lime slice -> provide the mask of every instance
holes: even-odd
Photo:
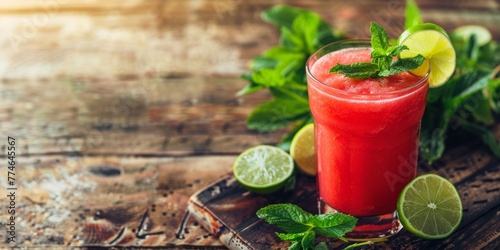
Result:
[[[410,71],[410,73],[420,76],[424,76],[430,69],[429,82],[429,87],[437,87],[443,85],[453,74],[455,70],[456,54],[448,35],[444,29],[432,23],[425,23],[416,25],[404,31],[398,39],[398,45],[406,45],[409,49],[401,52],[399,56],[401,58],[415,57],[419,53],[427,59],[419,68]]]
[[[402,191],[398,200],[397,209],[399,218],[404,227],[410,232],[424,239],[441,239],[449,236],[459,226],[462,216],[462,204],[458,193],[453,184],[447,180],[435,174],[427,174],[418,177],[411,181]]]
[[[468,41],[472,35],[476,35],[476,40],[479,46],[482,46],[488,44],[492,39],[491,33],[485,28],[481,26],[475,25],[465,25],[467,26],[462,26],[457,28],[453,31],[453,35],[460,37],[465,41]]]
[[[294,165],[292,157],[287,153],[281,149],[273,146],[261,145],[249,149],[240,154],[234,163],[233,168],[234,175],[237,181],[243,186],[256,193],[262,194],[266,194],[274,192],[280,189],[285,185],[287,180],[293,175]]]
[[[292,140],[290,149],[290,153],[296,164],[299,171],[312,176],[316,175],[316,168],[317,162],[315,154],[314,137],[314,123],[306,125],[299,130],[296,134]]]

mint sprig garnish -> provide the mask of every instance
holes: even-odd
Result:
[[[346,75],[347,77],[361,79],[385,77],[398,74],[410,70],[415,69],[421,65],[425,61],[425,57],[420,54],[414,57],[393,60],[401,51],[409,49],[404,45],[395,45],[391,46],[389,43],[389,38],[385,29],[376,23],[372,22],[370,26],[371,41],[370,42],[372,49],[371,58],[371,62],[364,62],[349,64],[337,64],[330,69],[330,73],[338,73]]]
[[[314,241],[317,235],[339,238],[341,240],[345,241],[344,234],[353,230],[357,222],[356,218],[351,216],[339,213],[331,213],[316,215],[307,212],[295,205],[291,204],[275,204],[264,207],[257,211],[257,216],[265,220],[271,224],[275,224],[287,233],[276,233],[279,238],[283,240],[293,242],[289,249],[295,250],[298,249],[313,249]]]

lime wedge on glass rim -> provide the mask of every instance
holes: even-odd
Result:
[[[294,163],[292,157],[283,150],[277,147],[265,145],[260,145],[246,150],[238,156],[233,165],[233,172],[236,180],[244,187],[258,194],[268,194],[277,191],[283,187],[292,176],[294,171]]]
[[[399,55],[400,58],[404,58],[413,57],[420,54],[426,58],[426,59],[422,65],[416,69],[408,71],[411,73],[418,76],[424,76],[430,70],[428,82],[430,87],[437,87],[443,85],[453,74],[455,70],[456,58],[456,54],[452,44],[448,35],[444,29],[432,23],[422,23],[414,26],[404,31],[398,39],[398,45],[406,45],[409,49],[402,51]]]
[[[462,219],[462,204],[458,192],[452,183],[440,176],[433,174],[426,174],[416,178],[406,185],[400,194],[398,201],[397,208],[398,216],[405,229],[419,237],[426,239],[442,239],[447,237],[457,229]]]
[[[312,176],[316,175],[316,168],[317,162],[315,153],[314,136],[314,123],[310,123],[302,127],[295,135],[292,140],[290,148],[290,153],[296,164],[299,171],[308,175]]]

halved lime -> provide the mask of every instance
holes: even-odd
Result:
[[[475,25],[464,25],[466,26],[461,26],[455,29],[452,34],[462,38],[464,41],[468,41],[472,35],[475,35],[478,45],[481,46],[488,44],[492,39],[491,33],[485,28],[481,26]]]
[[[444,29],[432,23],[425,23],[416,25],[404,31],[398,39],[398,45],[406,45],[409,49],[401,52],[399,56],[401,58],[415,57],[419,53],[427,59],[425,61],[421,66],[414,70],[408,71],[411,73],[418,76],[424,76],[430,69],[429,82],[429,87],[437,87],[443,85],[453,74],[455,70],[456,58],[456,54],[448,35]]]
[[[282,188],[286,183],[288,179],[292,176],[294,169],[294,165],[292,157],[287,153],[281,149],[273,146],[261,145],[248,149],[239,155],[233,165],[233,172],[236,179],[241,185],[256,193],[262,194],[266,194],[274,192]]]
[[[398,199],[397,209],[399,218],[404,227],[410,232],[424,239],[439,239],[446,238],[457,229],[461,221],[462,215],[462,204],[458,193],[453,184],[447,180],[435,174],[428,174],[417,177],[404,187]]]
[[[317,162],[315,153],[314,138],[314,123],[312,123],[304,126],[297,132],[292,140],[290,149],[290,153],[296,164],[299,171],[312,176],[316,175],[316,168]]]

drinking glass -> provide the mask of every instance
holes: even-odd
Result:
[[[362,50],[371,50],[369,41],[361,40],[347,40],[327,45],[317,51],[307,60],[306,67],[310,109],[314,117],[315,129],[315,145],[317,161],[317,170],[318,204],[320,213],[340,212],[357,217],[358,222],[354,230],[346,235],[350,240],[388,237],[397,233],[402,227],[397,217],[396,207],[398,196],[405,185],[415,177],[417,164],[420,126],[425,107],[428,88],[428,75],[419,78],[404,72],[408,77],[399,78],[413,83],[406,82],[403,88],[396,87],[391,91],[372,93],[356,93],[336,88],[317,75],[314,70],[315,65],[321,58],[329,56],[334,53],[341,57],[354,57],[353,51]],[[391,77],[379,81],[391,85]]]

